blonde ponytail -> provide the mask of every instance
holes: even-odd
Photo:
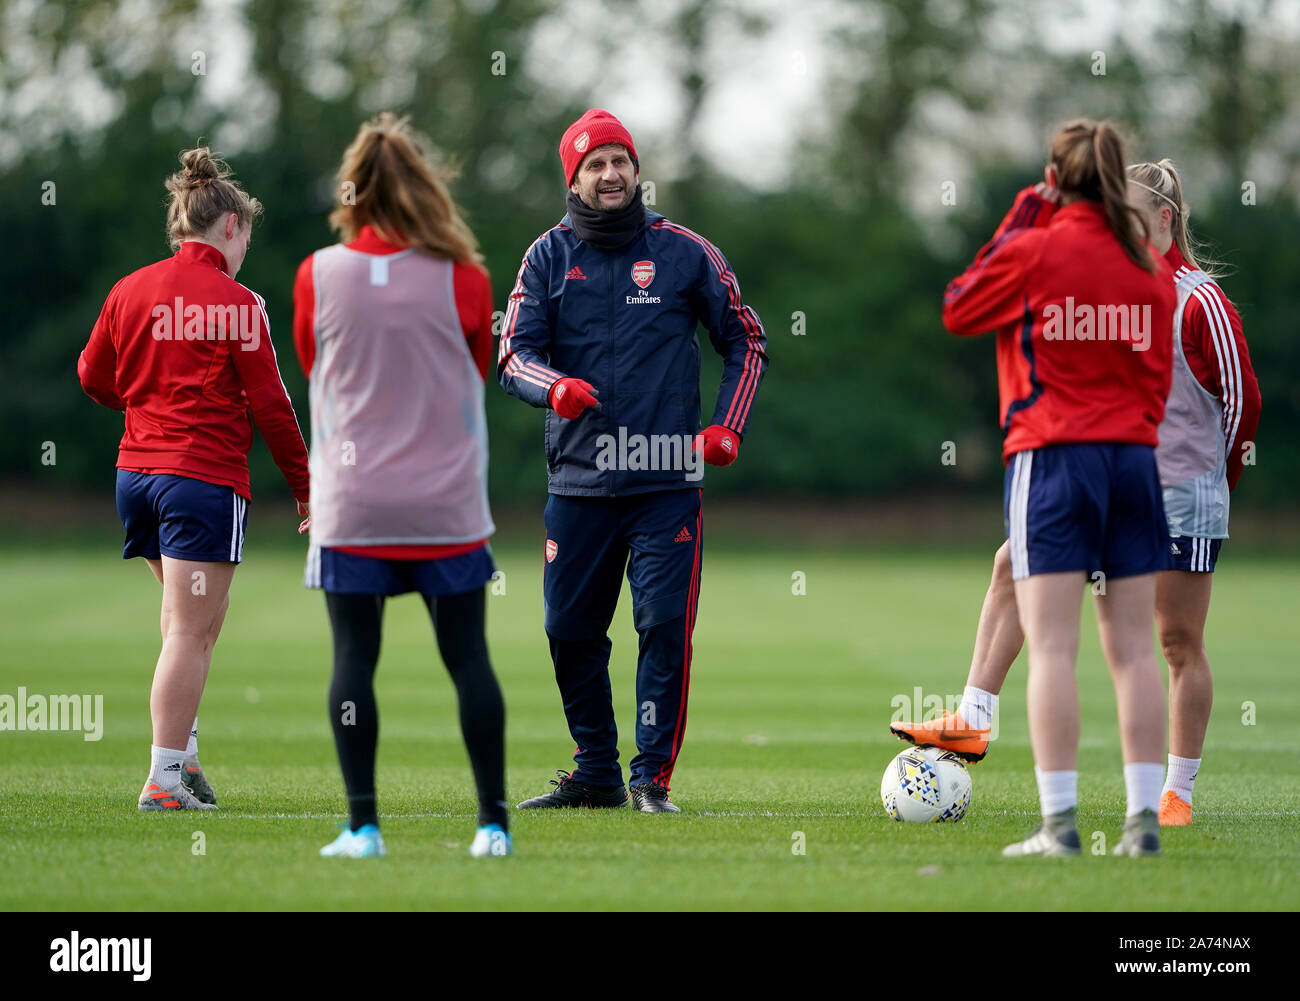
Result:
[[[1169,207],[1172,213],[1171,233],[1174,244],[1190,266],[1203,271],[1212,278],[1222,278],[1227,269],[1222,263],[1209,257],[1204,244],[1196,239],[1190,228],[1190,208],[1186,202],[1180,177],[1172,160],[1165,158],[1157,162],[1146,162],[1130,165],[1127,169],[1128,179],[1148,191],[1151,204],[1155,207]]]

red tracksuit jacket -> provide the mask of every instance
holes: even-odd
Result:
[[[120,446],[117,468],[141,472],[175,474],[233,488],[241,497],[252,499],[247,461],[255,421],[297,501],[309,502],[308,456],[292,405],[281,379],[262,297],[227,276],[225,255],[207,244],[185,241],[174,256],[134,272],[113,286],[78,362],[78,373],[84,390],[96,403],[125,412],[125,431]]]
[[[996,329],[1001,423],[1005,431],[1004,462],[1017,452],[1059,443],[1106,442],[1156,445],[1172,376],[1172,321],[1176,298],[1169,264],[1156,253],[1157,274],[1152,275],[1130,261],[1110,227],[1100,203],[1077,201],[1056,209],[1029,187],[1020,193],[990,242],[979,253],[969,268],[947,286],[942,322],[955,335],[974,335]]]

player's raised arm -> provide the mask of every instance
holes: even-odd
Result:
[[[991,239],[980,250],[964,273],[951,281],[946,288],[943,312],[943,324],[953,334],[970,336],[988,332],[1018,319],[1023,311],[1022,295],[1028,258],[1025,245],[1016,243],[1017,238],[1030,231],[1047,225],[1058,206],[1059,193],[1055,186],[1041,182],[1019,192]]]
[[[1060,194],[1054,183],[1055,179],[1052,174],[1052,184],[1045,181],[1025,188],[1018,192],[1011,206],[996,230],[990,244],[994,244],[1010,231],[1047,227],[1059,205]]]

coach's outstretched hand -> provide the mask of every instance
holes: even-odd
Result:
[[[568,377],[556,380],[548,395],[548,403],[555,412],[566,419],[575,419],[589,407],[600,410],[600,404],[596,397],[597,392],[592,385],[578,378]]]
[[[702,448],[704,460],[708,465],[725,466],[734,462],[738,455],[740,436],[735,432],[725,426],[714,424],[706,428],[697,436],[695,446],[697,450]]]

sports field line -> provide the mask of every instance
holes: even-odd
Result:
[[[682,814],[692,817],[749,819],[832,819],[864,816],[864,812],[788,812],[762,811],[697,811],[685,809]],[[349,815],[345,813],[262,813],[254,814],[217,811],[211,816],[235,819],[260,820],[278,819],[321,820],[347,820]],[[1275,818],[1300,816],[1300,810],[1286,811],[1258,811],[1252,812],[1197,810],[1195,816],[1232,819]],[[477,817],[475,813],[430,813],[381,813],[381,819],[464,819]],[[982,816],[1037,817],[1038,811],[1012,810],[981,811]],[[209,811],[191,811],[195,813],[209,813]]]
[[[861,816],[861,813],[806,813],[703,811],[684,810],[685,815],[700,817],[753,818],[837,818]],[[316,814],[312,813],[294,814],[279,813],[249,814],[237,814],[218,811],[212,815],[237,819],[300,819],[347,820],[349,815],[345,813]],[[476,813],[393,813],[381,812],[381,819],[463,819],[476,817]],[[196,813],[209,811],[190,811]]]

